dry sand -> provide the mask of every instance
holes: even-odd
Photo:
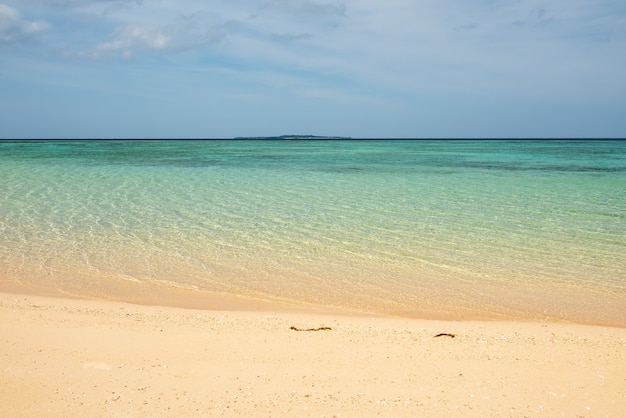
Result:
[[[498,322],[450,322],[374,317],[262,311],[203,311],[0,293],[0,417],[74,417],[179,416],[400,417],[626,417],[626,329],[550,323]],[[316,331],[298,331],[291,329],[327,328]],[[440,332],[456,335],[436,337]]]

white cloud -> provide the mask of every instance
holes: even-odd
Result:
[[[0,44],[9,44],[24,41],[33,38],[37,33],[49,28],[50,26],[47,22],[33,20],[35,21],[26,20],[22,18],[18,10],[10,7],[4,4],[0,4]]]
[[[181,52],[199,48],[219,42],[224,35],[221,31],[203,23],[195,14],[188,16],[182,16],[170,23],[162,24],[130,24],[116,29],[109,40],[100,43],[90,50],[79,53],[79,55],[95,58],[122,57],[129,58],[146,51],[161,52]]]
[[[151,26],[146,26],[142,27],[136,26],[134,27],[129,27],[119,30],[113,40],[104,42],[98,45],[93,52],[95,56],[102,56],[103,54],[119,52],[125,57],[130,57],[134,50],[146,48],[158,50],[165,49],[171,44],[172,36],[167,29]]]

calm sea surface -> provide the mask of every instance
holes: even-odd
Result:
[[[0,283],[17,284],[46,292],[124,300],[156,290],[181,294],[235,294],[265,300],[303,303],[414,317],[548,319],[626,326],[626,142],[614,141],[234,141],[88,141],[0,142]]]

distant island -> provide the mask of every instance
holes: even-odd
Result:
[[[280,136],[275,136],[243,137],[236,137],[233,139],[240,140],[335,140],[352,139],[351,137],[331,136],[302,135],[282,135]]]

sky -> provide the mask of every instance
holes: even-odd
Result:
[[[222,138],[292,134],[342,136],[357,138],[535,138],[626,137],[626,0],[93,0],[0,0],[0,138]]]

